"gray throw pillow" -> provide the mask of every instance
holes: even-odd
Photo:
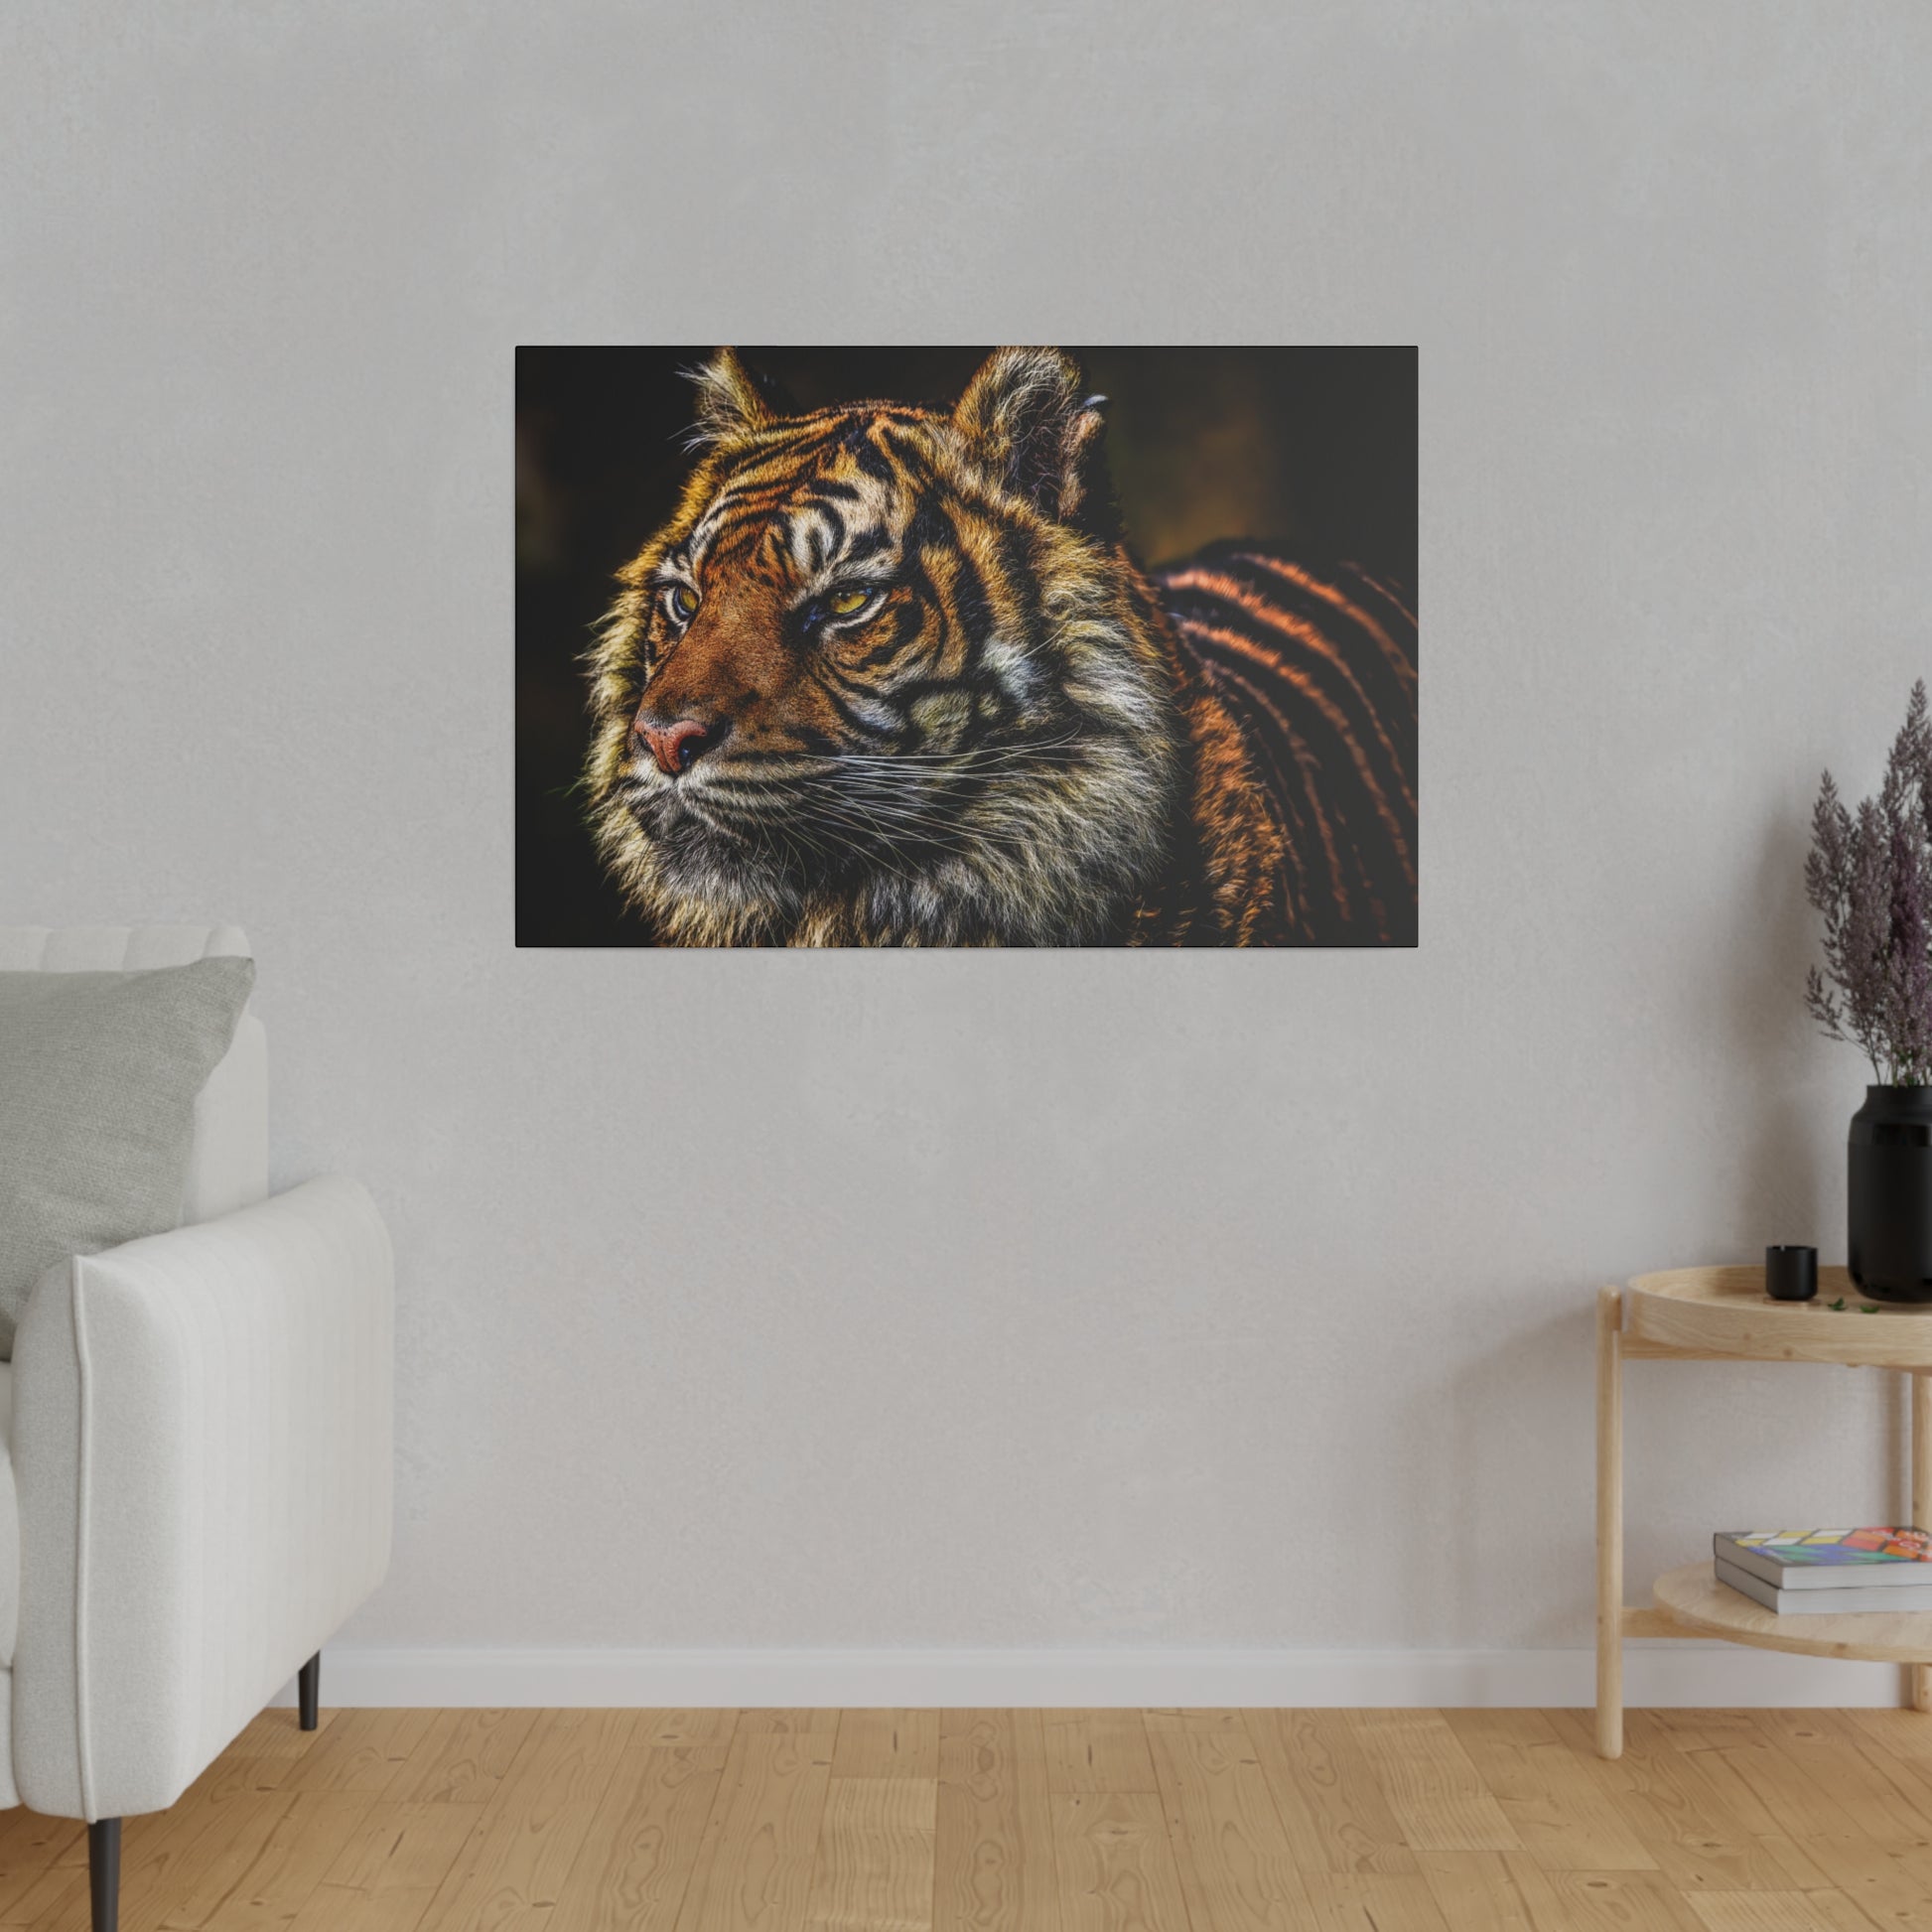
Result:
[[[195,1100],[231,1040],[255,979],[252,959],[219,956],[178,967],[129,972],[0,972],[0,1357],[11,1358],[16,1326],[38,1276],[56,1262],[178,1226],[193,1144]]]

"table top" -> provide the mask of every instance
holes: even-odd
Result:
[[[1911,1306],[1865,1303],[1844,1267],[1820,1266],[1818,1299],[1807,1303],[1775,1302],[1764,1294],[1762,1264],[1669,1270],[1633,1278],[1624,1297],[1622,1328],[1627,1352],[1802,1361],[1932,1370],[1932,1304]]]

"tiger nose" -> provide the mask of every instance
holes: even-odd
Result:
[[[669,776],[676,776],[689,767],[717,736],[711,728],[695,720],[685,720],[663,726],[640,717],[633,728],[643,740],[660,771]]]

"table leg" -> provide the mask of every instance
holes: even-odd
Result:
[[[1598,1292],[1596,1323],[1596,1733],[1599,1755],[1610,1760],[1622,1755],[1622,1635],[1623,1572],[1620,1290],[1607,1286]]]
[[[1911,1392],[1912,1520],[1915,1526],[1925,1527],[1932,1523],[1932,1374],[1914,1371],[1907,1376]],[[1932,1712],[1932,1666],[1915,1665],[1908,1667],[1912,1708],[1923,1713]]]

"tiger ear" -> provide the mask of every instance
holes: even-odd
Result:
[[[719,348],[710,360],[689,372],[695,387],[700,438],[704,441],[716,441],[756,431],[793,410],[789,398],[774,379],[748,366],[734,347]]]
[[[1082,396],[1079,365],[1060,348],[1005,347],[996,350],[975,374],[953,411],[953,423],[1007,484],[1051,517],[1098,533],[1111,519],[1103,455],[1105,396]]]

